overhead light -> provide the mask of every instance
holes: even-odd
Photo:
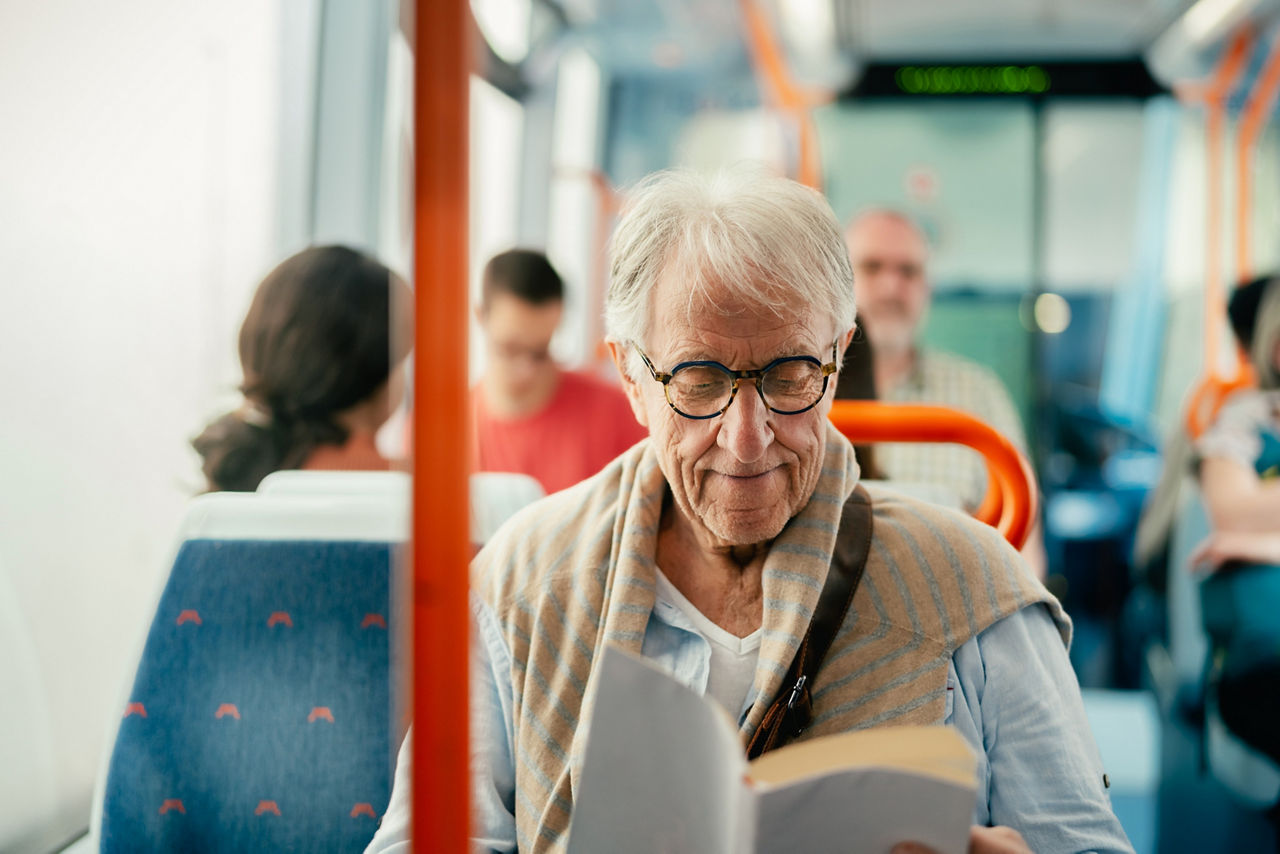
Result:
[[[1035,300],[1033,312],[1036,323],[1041,332],[1052,335],[1058,334],[1066,330],[1071,321],[1071,311],[1069,303],[1060,295],[1053,293],[1042,293]]]
[[[854,76],[854,59],[842,51],[837,31],[836,0],[775,0],[779,33],[786,47],[791,71],[795,81],[803,86],[829,91],[844,88]]]
[[[1200,79],[1211,73],[1217,47],[1231,31],[1243,21],[1258,13],[1264,0],[1198,0],[1166,30],[1145,52],[1145,58],[1152,75],[1163,84],[1171,87],[1181,81]],[[1266,5],[1274,5],[1275,0],[1266,0]]]
[[[475,20],[489,45],[498,56],[510,63],[519,63],[528,55],[531,13],[531,0],[471,0],[471,7]]]
[[[787,40],[803,54],[826,54],[834,49],[836,42],[835,15],[832,0],[779,0],[780,23],[784,29]]]
[[[1229,28],[1244,18],[1258,4],[1258,0],[1200,0],[1184,14],[1181,22],[1186,34],[1194,44],[1203,45],[1220,36]]]

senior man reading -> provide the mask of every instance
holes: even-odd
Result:
[[[833,643],[808,686],[813,718],[801,738],[889,724],[951,724],[979,754],[979,783],[971,851],[1131,851],[1109,805],[1103,774],[1064,648],[1070,625],[1058,604],[1020,564],[1021,557],[991,528],[944,508],[871,490],[871,530],[841,524],[842,509],[858,485],[859,470],[851,445],[827,420],[840,359],[854,328],[852,273],[840,225],[821,195],[789,180],[748,172],[708,179],[680,172],[652,176],[630,194],[614,236],[606,311],[609,345],[635,413],[650,435],[595,477],[529,507],[504,527],[473,562],[473,603],[478,639],[473,694],[473,767],[477,846],[488,851],[563,851],[570,829],[594,695],[593,674],[607,644],[645,656],[687,685],[716,699],[737,719],[745,745],[787,683],[784,679],[811,621],[840,537],[862,537],[868,553],[862,578]]]

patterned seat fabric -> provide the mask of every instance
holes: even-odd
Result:
[[[190,540],[182,546],[157,610],[118,733],[107,776],[100,838],[102,852],[252,852],[257,851],[360,852],[371,838],[390,793],[399,733],[393,723],[389,581],[394,546],[388,543],[331,541]]]

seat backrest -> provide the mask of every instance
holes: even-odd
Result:
[[[407,500],[411,484],[410,475],[400,472],[343,472],[290,470],[272,473],[263,480],[258,489],[258,494],[278,497],[289,496],[357,495],[382,496]],[[541,484],[530,476],[518,473],[484,472],[471,475],[469,479],[471,529],[470,534],[473,544],[483,545],[507,519],[520,509],[545,495]]]
[[[100,851],[361,851],[374,834],[379,811],[388,801],[399,737],[394,720],[391,565],[406,534],[406,502],[366,496],[262,496],[251,494],[214,494],[194,500],[183,526],[182,541],[160,599],[114,742],[101,805]]]
[[[263,495],[361,495],[397,497],[407,496],[411,483],[410,475],[406,472],[392,471],[328,471],[282,470],[267,475],[258,486],[257,493]]]

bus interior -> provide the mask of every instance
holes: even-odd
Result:
[[[379,433],[379,448],[409,456],[432,436],[465,442],[458,420],[436,430],[437,408],[466,410],[466,389],[484,373],[485,353],[475,312],[485,259],[513,246],[543,249],[568,283],[565,315],[551,346],[558,363],[609,376],[602,317],[609,233],[625,190],[658,169],[729,169],[748,161],[821,190],[842,223],[873,205],[904,211],[928,237],[932,302],[920,341],[983,364],[1005,384],[1026,432],[1050,589],[1075,623],[1070,656],[1110,780],[1112,804],[1137,852],[1272,851],[1280,768],[1227,733],[1205,696],[1209,653],[1190,554],[1209,529],[1185,460],[1174,454],[1243,380],[1224,317],[1230,286],[1280,267],[1280,139],[1274,117],[1280,81],[1280,5],[1272,0],[682,0],[226,0],[215,5],[188,0],[54,1],[0,4],[0,29],[8,33],[0,90],[8,122],[0,163],[7,295],[0,330],[8,354],[0,448],[0,852],[97,850],[110,758],[123,725],[146,711],[122,705],[171,572],[200,556],[179,547],[200,538],[422,542],[429,536],[407,504],[450,475],[417,455],[413,471],[291,529],[289,473],[249,503],[206,491],[190,441],[207,419],[239,403],[236,333],[257,281],[281,259],[311,244],[346,243],[376,257],[416,288],[418,336],[410,401]],[[317,584],[316,609],[328,598],[358,601],[368,629],[400,630],[364,659],[398,733],[427,697],[420,639],[408,641],[409,564],[360,551],[360,558],[393,566],[379,588]],[[385,811],[399,734],[370,759],[381,796],[352,805],[353,822]],[[332,850],[362,851],[377,822],[331,830]],[[422,34],[458,23],[454,52],[426,52]],[[424,181],[453,174],[458,195],[424,196]],[[461,240],[454,262],[436,264],[437,237]],[[201,691],[196,665],[161,678]],[[445,491],[466,507],[465,477]],[[460,563],[431,570],[466,579]],[[465,462],[465,447],[435,452]],[[432,821],[466,828],[456,813]],[[497,504],[520,489],[499,484]]]

